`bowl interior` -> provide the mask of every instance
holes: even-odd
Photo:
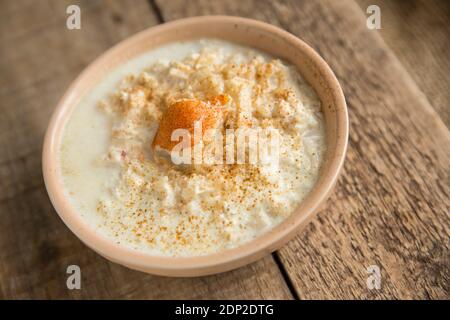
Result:
[[[343,162],[347,143],[348,125],[345,101],[339,84],[329,67],[310,47],[292,35],[280,29],[264,23],[248,19],[232,17],[209,16],[185,19],[162,25],[146,30],[118,44],[96,60],[75,80],[61,100],[51,120],[44,143],[43,164],[44,177],[50,198],[58,213],[66,224],[80,239],[97,252],[111,260],[142,271],[165,275],[190,276],[215,273],[235,268],[255,260],[278,248],[293,236],[308,221],[330,193]],[[311,84],[320,97],[325,118],[327,139],[327,152],[319,181],[297,210],[283,222],[271,230],[252,241],[236,248],[205,256],[176,258],[152,256],[119,246],[97,234],[87,225],[69,204],[65,198],[58,168],[58,151],[64,126],[72,111],[78,103],[106,74],[119,65],[141,54],[167,43],[196,38],[216,38],[253,47],[290,62],[297,67],[302,76]]]

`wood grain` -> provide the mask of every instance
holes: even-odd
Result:
[[[157,1],[164,19],[170,20],[194,15],[215,14],[239,15],[263,20],[278,25],[303,39],[315,48],[330,64],[343,86],[350,112],[350,144],[344,172],[327,206],[306,230],[277,253],[299,297],[304,299],[317,298],[361,299],[366,298],[449,298],[449,229],[450,189],[450,135],[445,125],[433,109],[427,98],[377,32],[366,29],[366,16],[356,2],[348,0],[298,1],[195,1],[186,7],[184,0],[171,1]],[[366,268],[372,264],[381,267],[382,285],[381,290],[368,290],[366,283],[367,275]]]
[[[450,2],[446,0],[415,0],[403,1],[381,0],[357,0],[364,12],[369,4],[375,4],[380,6],[382,26],[380,33],[384,40],[404,65],[414,80],[426,95],[431,104],[441,117],[446,125],[450,128],[450,61],[449,57],[450,45]]]
[[[56,0],[28,1],[0,1],[0,144],[2,148],[0,162],[0,298],[98,298],[137,298],[234,299],[256,299],[260,298],[289,299],[291,295],[273,258],[270,256],[247,267],[228,273],[198,279],[183,279],[156,277],[133,271],[107,261],[86,247],[66,228],[50,204],[41,175],[41,149],[43,137],[50,115],[58,100],[68,85],[84,67],[105,50],[122,39],[159,21],[148,2],[143,0],[109,1],[90,1]],[[82,289],[70,291],[66,286],[66,267],[71,264],[80,265],[82,273]],[[81,8],[82,30],[67,30],[65,9],[70,4],[78,4]]]

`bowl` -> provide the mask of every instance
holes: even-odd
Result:
[[[314,216],[330,194],[342,167],[346,151],[348,136],[348,122],[347,109],[344,96],[338,81],[327,63],[308,45],[290,33],[269,24],[245,18],[225,16],[205,16],[183,19],[156,26],[143,31],[123,41],[107,51],[84,70],[65,92],[52,116],[46,133],[43,150],[43,173],[46,187],[53,206],[63,221],[81,241],[105,258],[133,269],[153,274],[168,276],[199,276],[218,273],[237,268],[257,260],[278,249],[297,234]],[[58,161],[58,152],[64,126],[71,112],[86,93],[98,83],[110,70],[136,56],[161,45],[176,41],[207,37],[220,39],[253,47],[294,64],[302,75],[316,91],[321,101],[326,125],[327,150],[320,176],[316,184],[297,209],[286,219],[274,228],[255,239],[238,247],[207,255],[190,257],[174,257],[156,256],[134,250],[121,246],[99,234],[84,221],[81,216],[70,204],[64,192]]]

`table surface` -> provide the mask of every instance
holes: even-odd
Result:
[[[325,299],[449,298],[450,134],[448,128],[450,124],[450,5],[447,1],[333,0],[309,1],[303,0],[266,1],[254,0],[218,1],[150,0],[98,1],[50,0],[7,0],[0,2],[0,217],[0,298],[95,298],[278,299]],[[173,19],[204,14],[223,14],[250,17],[277,25],[298,36],[318,51],[332,67],[341,83],[348,103],[350,122],[349,148],[343,174],[326,206],[308,226],[282,249],[248,266],[222,274],[198,278],[167,278],[143,274],[107,261],[83,245],[65,226],[52,207],[47,195],[41,173],[41,154],[43,137],[50,116],[58,100],[75,76],[96,57],[119,41],[141,30]],[[81,9],[81,30],[66,30],[66,7],[77,3]],[[70,264],[80,265],[82,274],[82,290],[68,290],[66,268]],[[382,30],[369,30],[366,26],[368,4],[378,4],[381,9]],[[367,285],[367,267],[378,265],[381,273],[381,288],[370,290]]]

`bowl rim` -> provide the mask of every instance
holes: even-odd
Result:
[[[52,115],[45,135],[42,158],[43,175],[47,191],[52,204],[63,221],[76,236],[89,247],[106,258],[134,269],[155,274],[177,276],[194,276],[211,274],[230,270],[252,262],[279,248],[296,234],[312,217],[331,192],[343,165],[347,147],[348,133],[348,115],[344,95],[337,79],[330,67],[311,47],[297,37],[282,29],[264,22],[246,18],[230,16],[200,16],[177,20],[151,27],[123,40],[106,51],[87,66],[71,84],[58,103]],[[117,53],[146,35],[170,32],[181,26],[188,28],[194,24],[216,22],[245,25],[261,29],[278,37],[282,37],[304,53],[318,66],[333,95],[336,106],[336,132],[340,133],[337,137],[336,149],[328,167],[328,171],[320,173],[325,176],[305,198],[297,209],[287,218],[275,227],[250,241],[233,248],[206,255],[181,257],[157,256],[122,246],[96,232],[70,204],[64,192],[62,180],[58,168],[57,154],[59,149],[58,137],[62,135],[65,112],[72,105],[71,101],[76,90],[97,64],[113,57]]]

